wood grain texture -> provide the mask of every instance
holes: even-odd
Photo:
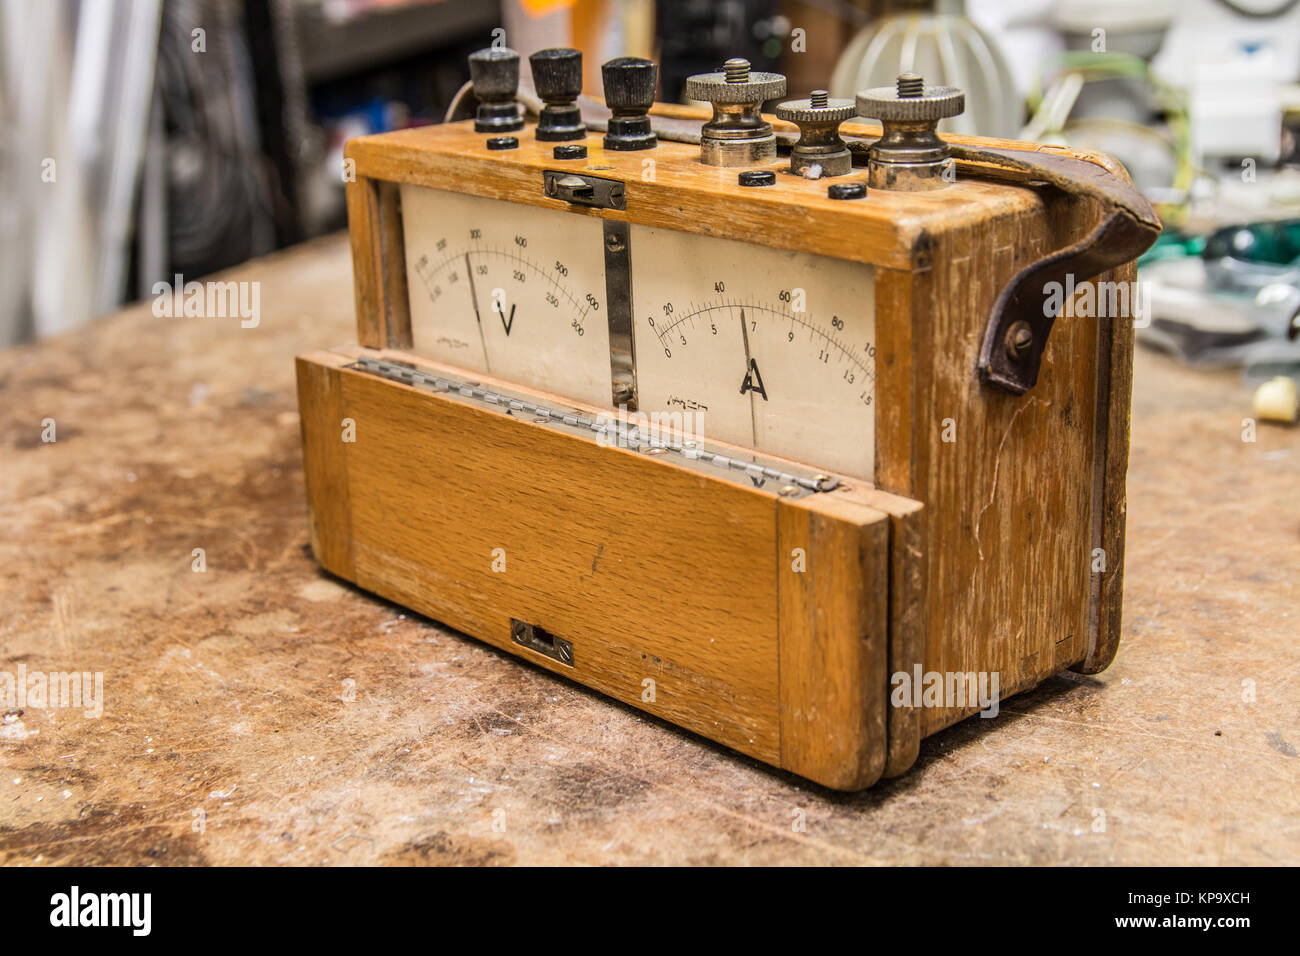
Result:
[[[1084,659],[1076,669],[1089,675],[1104,670],[1114,659],[1121,638],[1127,519],[1127,475],[1129,460],[1134,351],[1134,332],[1132,316],[1118,316],[1109,319],[1103,328],[1098,379],[1099,425],[1104,424],[1104,450],[1101,458],[1096,521],[1099,525],[1098,541],[1105,558],[1105,571],[1096,572],[1095,621]],[[1136,282],[1137,264],[1127,264],[1098,279],[1122,282]]]
[[[872,495],[872,503],[890,515],[889,618],[889,680],[897,673],[912,673],[917,664],[923,665],[928,631],[929,602],[928,597],[926,524],[922,505],[917,501],[877,492]],[[888,744],[883,776],[897,776],[911,767],[918,755],[922,737],[919,707],[896,705],[891,696],[888,707]]]
[[[1096,470],[1106,450],[1098,428],[1098,358],[1103,346],[1102,326],[1092,318],[1061,318],[1055,323],[1037,387],[1020,398],[984,387],[972,372],[985,318],[1002,284],[1031,258],[1063,244],[1092,213],[1084,204],[1048,193],[1034,214],[996,217],[977,230],[958,226],[934,237],[934,267],[918,275],[913,298],[913,365],[919,395],[912,424],[912,485],[897,490],[924,502],[928,541],[929,631],[924,668],[945,673],[996,672],[1005,698],[1084,658],[1090,634],[1091,555]],[[977,710],[971,706],[924,709],[921,730],[927,735]]]
[[[379,275],[375,283],[381,294],[380,308],[383,316],[386,348],[409,349],[412,343],[412,328],[405,257],[404,228],[399,187],[391,182],[375,182],[378,216],[377,234]]]
[[[333,353],[320,352],[297,358],[296,363],[298,408],[310,410],[310,414],[301,419],[301,437],[308,495],[309,535],[313,553],[322,566],[332,573],[348,579],[356,577],[352,546],[352,514],[345,445],[342,441],[345,413],[338,368],[346,359]]]
[[[403,222],[399,189],[395,184],[360,176],[346,184],[346,196],[351,244],[358,343],[370,348],[409,348],[412,340],[407,278],[404,257]]]
[[[766,166],[777,173],[778,185],[766,189],[739,186],[736,170],[701,165],[698,146],[667,141],[647,152],[605,151],[599,134],[587,136],[588,160],[567,163],[553,159],[551,143],[537,143],[527,130],[519,135],[519,149],[491,151],[467,121],[386,133],[350,140],[344,150],[361,177],[468,193],[588,216],[685,231],[901,269],[925,265],[931,233],[957,223],[975,225],[991,216],[1031,205],[1031,191],[967,179],[934,193],[898,193],[875,189],[866,201],[836,201],[826,196],[828,183],[790,175],[787,160],[778,160]],[[543,194],[543,170],[568,170],[625,182],[626,211],[578,207]]]
[[[1092,319],[1057,320],[1037,387],[1021,398],[984,387],[975,374],[975,361],[989,312],[1002,286],[1026,264],[1079,238],[1092,224],[1095,208],[1061,193],[958,176],[956,184],[927,194],[874,190],[864,202],[836,202],[825,197],[825,184],[787,175],[777,160],[778,186],[766,190],[739,187],[733,171],[701,166],[695,146],[665,142],[651,154],[605,153],[593,134],[587,161],[565,165],[524,131],[517,150],[491,153],[467,123],[352,140],[347,149],[362,174],[380,181],[452,189],[581,215],[628,221],[849,259],[877,266],[876,486],[926,507],[923,512],[891,515],[890,565],[879,601],[903,630],[889,635],[889,655],[944,673],[996,672],[1004,698],[1071,666],[1094,670],[1113,657],[1122,589],[1126,412],[1131,356],[1124,324]],[[543,169],[572,168],[626,183],[627,211],[595,210],[547,198],[541,188]],[[975,711],[969,706],[890,714],[888,773],[896,773],[914,759],[921,738]],[[1105,547],[1108,571],[1099,577],[1090,572],[1093,547]],[[1122,169],[1100,154],[1072,153],[1125,177]],[[954,137],[955,141],[1033,149],[1037,146]],[[925,633],[919,655],[909,635]]]
[[[929,315],[913,303],[915,280],[913,272],[879,268],[876,275],[876,392],[874,410],[876,418],[876,484],[885,489],[904,490],[913,488],[913,425],[914,407],[920,399],[916,392],[925,380],[919,374],[927,357],[916,353],[914,341],[924,330]]]
[[[357,584],[543,666],[771,763],[779,762],[774,497],[719,479],[709,479],[632,451],[600,447],[593,441],[344,368],[339,373],[346,412],[357,421],[357,440],[347,454]],[[512,642],[510,619],[524,620],[574,643],[572,668]],[[655,682],[653,701],[645,698],[647,678]]]
[[[338,475],[306,469],[313,519],[345,532],[354,570],[337,571],[361,586],[561,674],[742,751],[836,789],[861,789],[878,779],[892,753],[916,753],[911,713],[887,713],[889,668],[911,668],[923,640],[917,602],[919,555],[914,548],[891,557],[892,536],[909,543],[920,505],[863,485],[796,499],[700,474],[666,459],[613,448],[524,419],[371,376],[348,367],[354,356],[345,351],[300,358],[301,383],[327,382],[330,402],[302,406],[304,446],[312,463],[330,454],[331,467],[346,475],[347,496],[337,495]],[[569,666],[511,641],[511,619],[526,621],[574,643],[574,662]],[[342,442],[334,419],[341,414],[355,422],[355,443]],[[529,391],[554,405],[556,397]]]
[[[351,247],[357,341],[362,345],[371,348],[385,348],[388,343],[387,326],[383,304],[381,226],[379,219],[377,188],[373,181],[363,176],[346,183],[345,191]]]
[[[855,483],[841,488],[842,495],[861,506],[889,515],[889,561],[887,587],[888,624],[888,664],[885,675],[888,683],[897,673],[912,674],[916,665],[924,665],[929,611],[924,507],[920,502]],[[911,767],[919,752],[922,737],[919,706],[896,705],[887,686],[887,750],[882,775],[888,777],[897,776]]]
[[[879,778],[886,759],[886,694],[888,658],[889,517],[885,514],[833,495],[779,502],[777,509],[778,575],[780,626],[781,766],[835,789],[854,790],[869,786]]]

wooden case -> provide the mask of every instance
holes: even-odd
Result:
[[[998,292],[1025,266],[1085,235],[1097,214],[1093,204],[1058,190],[988,181],[964,173],[943,189],[918,193],[876,191],[860,203],[828,200],[825,185],[779,173],[779,189],[738,187],[735,171],[701,166],[697,146],[665,141],[654,151],[656,181],[643,182],[643,154],[605,152],[598,134],[588,136],[589,165],[626,184],[626,211],[573,206],[543,193],[543,171],[562,167],[525,130],[517,150],[490,152],[468,122],[353,139],[345,152],[357,175],[348,190],[359,346],[299,357],[298,382],[313,552],[328,571],[539,665],[764,761],[837,789],[858,789],[912,765],[922,738],[975,712],[980,706],[891,705],[893,675],[995,673],[1004,698],[1069,667],[1092,673],[1108,665],[1119,641],[1132,332],[1128,318],[1057,319],[1035,388],[1021,396],[988,387],[975,374],[981,339]],[[681,465],[368,374],[355,366],[359,355],[380,356],[458,374],[412,353],[399,184],[416,184],[608,219],[683,230],[858,261],[876,267],[876,446],[874,483],[846,477],[835,491],[792,498],[686,469]],[[1042,147],[953,136],[952,142],[1030,150]],[[1125,176],[1107,157],[1075,153],[1118,179]],[[517,640],[520,621],[536,631],[546,646]],[[1130,263],[1096,278],[1129,282]],[[550,654],[556,640],[571,647],[569,662]],[[878,135],[876,128],[845,126],[846,134]],[[352,420],[355,441],[341,440],[344,419]]]

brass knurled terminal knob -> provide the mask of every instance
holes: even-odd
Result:
[[[813,178],[842,176],[852,172],[852,155],[838,133],[839,125],[857,114],[856,101],[848,99],[831,99],[826,90],[814,90],[808,99],[792,100],[779,104],[775,111],[778,118],[797,124],[801,137],[792,149],[790,167],[792,173]]]
[[[701,129],[701,161],[707,165],[729,167],[761,165],[776,158],[776,140],[771,124],[762,119],[760,111],[764,102],[786,95],[786,77],[780,73],[751,72],[749,60],[733,58],[726,61],[722,72],[694,75],[687,79],[684,92],[688,98],[710,102],[713,106],[713,118]]]
[[[964,110],[964,91],[953,87],[927,87],[920,75],[904,72],[898,76],[896,86],[875,88],[859,92],[856,98],[858,114],[881,120],[884,134],[871,148],[868,163],[868,184],[873,188],[893,189],[911,191],[937,188],[945,185],[943,172],[948,163],[948,146],[936,133],[939,120],[961,114]]]

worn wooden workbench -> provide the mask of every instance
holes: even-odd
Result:
[[[351,277],[346,242],[334,238],[245,266],[230,278],[261,282],[261,324],[245,330],[236,318],[155,318],[146,304],[41,345],[0,353],[0,673],[103,672],[103,715],[29,705],[0,725],[0,861],[8,863],[592,863],[1294,863],[1300,860],[1300,430],[1261,427],[1255,444],[1241,441],[1250,396],[1233,374],[1193,374],[1148,353],[1137,357],[1124,638],[1116,664],[1094,679],[1067,674],[1006,703],[997,720],[972,719],[926,741],[910,774],[853,797],[819,790],[643,716],[322,575],[308,553],[292,355],[352,339]],[[52,418],[57,441],[41,441]]]

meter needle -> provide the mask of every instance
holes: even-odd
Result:
[[[471,297],[483,352],[484,370],[489,373],[492,371],[484,334],[470,259],[470,254],[466,251],[465,258],[466,273],[470,289]]]
[[[756,363],[752,359],[744,308],[742,307],[739,313],[746,367],[745,375],[740,390],[742,394],[748,391],[751,410],[751,426],[752,442],[756,447],[758,443],[757,428],[757,410],[754,392],[762,390],[761,377],[759,386],[755,387],[754,378],[758,373]],[[766,394],[763,390],[763,396],[766,401]]]

